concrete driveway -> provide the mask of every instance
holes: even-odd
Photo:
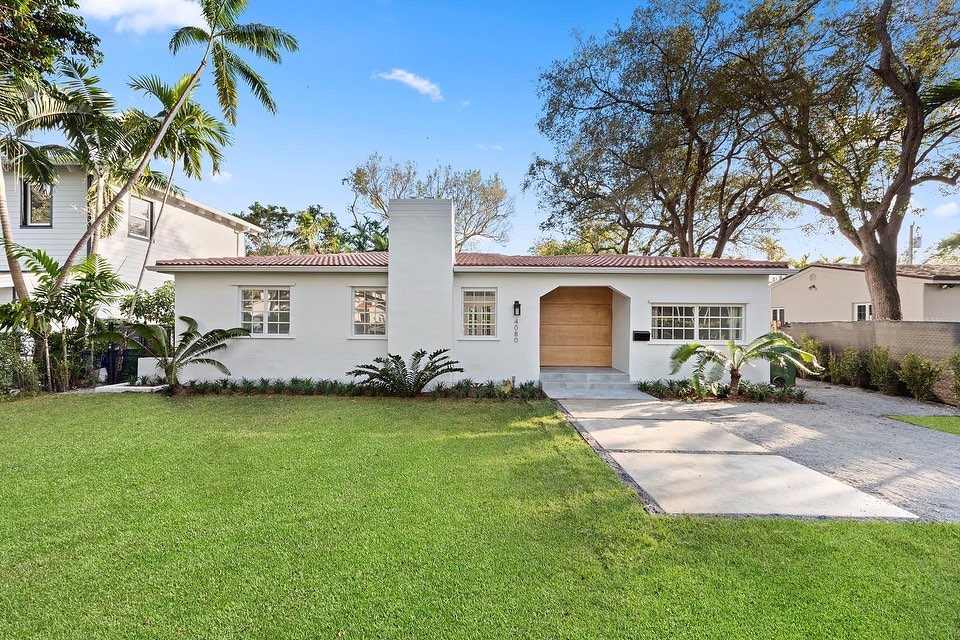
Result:
[[[928,501],[929,493],[914,500],[892,499],[875,484],[877,470],[853,483],[848,475],[830,473],[836,465],[813,466],[805,461],[855,457],[864,450],[860,437],[831,437],[839,422],[866,424],[862,417],[856,418],[859,405],[844,398],[829,398],[835,406],[824,404],[789,405],[716,403],[694,405],[676,402],[570,399],[560,401],[588,442],[628,481],[635,485],[652,510],[669,513],[898,519],[937,518],[937,508]],[[800,455],[802,442],[815,443],[818,455]],[[854,466],[862,471],[871,466],[872,450],[867,446],[864,461]],[[899,405],[898,413],[917,413],[921,408]],[[926,435],[914,432],[920,427],[909,426],[913,440],[923,440]],[[930,405],[921,405],[928,411],[938,409]],[[960,491],[954,491],[954,497],[960,502]],[[811,436],[812,429],[819,429],[817,437]]]

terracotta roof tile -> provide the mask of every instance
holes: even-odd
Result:
[[[506,255],[490,253],[459,253],[456,257],[456,267],[507,267],[528,268],[532,267],[601,268],[742,268],[785,269],[788,265],[783,262],[755,260],[645,256],[606,254],[555,256]],[[157,262],[157,267],[194,266],[225,267],[358,267],[385,268],[388,263],[388,252],[230,257],[162,260]]]

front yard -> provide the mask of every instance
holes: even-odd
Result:
[[[941,524],[652,517],[546,401],[527,405],[410,401],[358,398],[116,396],[105,394],[47,397],[0,404],[0,637],[114,638],[137,636],[169,638],[286,637],[561,638],[714,637],[948,638],[960,629],[960,526]]]

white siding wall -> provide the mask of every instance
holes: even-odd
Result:
[[[224,257],[242,255],[243,240],[235,229],[211,219],[192,213],[168,201],[160,218],[155,224],[156,239],[150,254],[149,265],[154,265],[157,260],[193,257]],[[106,257],[118,271],[122,279],[131,284],[135,284],[143,261],[148,241],[128,234],[128,222],[125,213],[113,235],[100,239],[99,252]],[[149,290],[170,279],[168,275],[147,271],[144,277],[144,288]],[[160,199],[143,197],[154,202],[154,218],[160,213]]]
[[[86,191],[87,179],[84,173],[77,171],[62,171],[53,191],[53,227],[21,227],[23,190],[21,181],[5,171],[4,176],[8,207],[14,232],[14,241],[26,247],[43,249],[58,261],[63,261],[86,229]],[[0,251],[0,271],[7,271],[8,267],[4,253]]]
[[[14,228],[14,240],[19,244],[32,248],[43,249],[58,261],[63,261],[86,229],[86,202],[87,176],[79,170],[62,170],[53,192],[53,224],[51,228],[21,227],[22,197],[21,181],[5,172],[4,176],[8,206]],[[244,255],[243,235],[231,227],[168,202],[155,230],[156,238],[151,254],[150,265],[161,259],[200,257],[222,257]],[[131,284],[135,284],[147,245],[146,240],[127,236],[128,224],[125,214],[113,235],[100,240],[99,250],[119,272],[122,279]],[[144,278],[144,288],[151,289],[170,279],[169,275],[148,271]],[[12,293],[0,288],[0,302],[9,301]],[[5,255],[0,250],[0,271],[8,270]],[[159,199],[154,199],[154,216],[159,212]]]
[[[747,341],[769,330],[769,289],[766,275],[570,274],[548,273],[454,273],[452,299],[456,301],[452,313],[440,309],[440,315],[452,319],[453,355],[466,369],[463,375],[479,380],[512,378],[531,380],[539,379],[539,297],[559,286],[608,286],[629,299],[621,303],[629,308],[629,322],[615,322],[614,346],[628,352],[615,355],[615,362],[624,363],[628,357],[631,379],[668,377],[670,354],[678,342],[632,342],[629,334],[634,330],[650,330],[651,305],[662,303],[713,303],[744,304]],[[234,377],[283,377],[346,378],[345,371],[387,352],[386,339],[351,339],[351,286],[386,285],[386,273],[279,273],[267,269],[252,273],[177,273],[177,313],[195,317],[203,330],[236,326],[240,323],[238,286],[280,285],[291,287],[292,323],[290,338],[247,338],[234,341],[220,357],[230,368]],[[463,336],[459,293],[463,287],[497,288],[498,323],[496,339],[476,339]],[[434,347],[436,336],[416,327],[406,341],[425,348]],[[769,367],[759,362],[746,371],[747,379],[767,380]],[[212,368],[187,372],[183,379],[220,377]],[[514,340],[513,301],[521,301],[522,313]],[[388,320],[396,297],[388,290]]]

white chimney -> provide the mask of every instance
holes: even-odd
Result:
[[[387,303],[387,345],[389,353],[408,358],[413,351],[423,348],[428,351],[453,347],[453,318],[454,214],[452,201],[436,199],[407,199],[389,201],[389,257]]]

